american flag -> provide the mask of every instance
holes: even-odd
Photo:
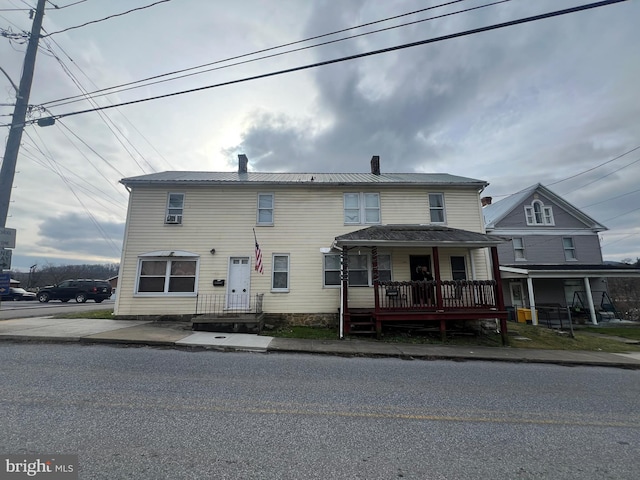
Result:
[[[255,266],[255,270],[261,274],[263,274],[263,270],[262,257],[261,250],[257,241],[256,240],[255,247],[255,253],[256,259]]]

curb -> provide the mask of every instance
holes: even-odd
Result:
[[[54,337],[11,335],[1,335],[0,342],[29,343],[48,343],[98,345],[129,346],[138,347],[161,347],[189,351],[208,351],[276,354],[280,353],[333,356],[348,358],[393,358],[408,361],[416,360],[429,361],[439,361],[468,362],[475,361],[555,365],[569,367],[583,366],[590,367],[604,367],[631,370],[640,370],[640,363],[636,362],[585,360],[556,359],[513,357],[501,357],[489,355],[458,355],[431,353],[405,353],[401,351],[391,352],[336,351],[331,349],[326,350],[306,348],[281,346],[269,346],[264,349],[250,349],[252,348],[212,345],[200,345],[178,344],[172,341],[151,340],[115,339],[106,339],[86,337]]]

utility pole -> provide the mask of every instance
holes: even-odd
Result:
[[[23,70],[18,91],[10,129],[0,172],[0,228],[4,228],[6,223],[17,160],[20,145],[27,111],[40,35],[46,0],[38,0],[24,62]]]

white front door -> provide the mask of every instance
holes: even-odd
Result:
[[[522,284],[520,281],[515,282],[509,282],[511,296],[512,306],[515,308],[521,308],[525,307],[525,297]]]
[[[235,310],[245,310],[249,308],[250,304],[250,257],[230,257],[226,304],[226,309]]]

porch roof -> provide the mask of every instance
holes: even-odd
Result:
[[[411,246],[432,247],[455,247],[478,248],[495,246],[509,240],[501,237],[438,225],[376,225],[335,237],[336,246],[388,246],[407,247]]]
[[[640,268],[632,266],[617,266],[605,264],[544,265],[527,265],[500,265],[500,270],[502,273],[502,278],[522,278],[526,277],[535,278],[574,278],[597,277],[640,277]]]

